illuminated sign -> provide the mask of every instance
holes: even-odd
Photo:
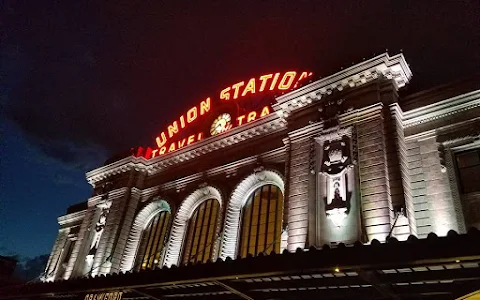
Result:
[[[257,92],[262,92],[266,90],[272,91],[275,90],[289,90],[292,86],[294,82],[297,82],[308,77],[312,75],[312,73],[304,72],[301,73],[297,79],[297,72],[293,71],[285,72],[279,81],[281,73],[269,74],[263,75],[258,78],[250,78],[245,85],[245,80],[234,84],[230,87],[223,89],[220,93],[220,99],[225,100],[230,100],[230,98],[237,99],[237,98],[247,96],[247,94],[254,94]]]
[[[271,112],[272,97],[265,99],[265,96],[256,102],[248,101],[263,94],[274,91],[286,91],[298,87],[299,82],[313,75],[311,72],[303,72],[289,71],[282,73],[272,73],[253,78],[233,84],[221,90],[218,99],[209,97],[187,111],[170,124],[155,139],[156,149],[148,148],[144,154],[142,149],[136,153],[137,156],[143,156],[147,159],[175,151],[196,142],[201,140],[207,136],[203,132],[208,132],[211,136],[223,133],[233,128],[249,123],[267,115]],[[209,127],[205,128],[205,122]]]
[[[87,294],[84,299],[85,300],[121,300],[122,298],[123,292],[105,292],[107,293],[103,293]]]

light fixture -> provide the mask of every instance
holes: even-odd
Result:
[[[330,219],[336,227],[341,227],[342,224],[344,219],[347,217],[347,208],[345,207],[340,207],[338,208],[333,208],[326,211],[327,217],[327,219]]]
[[[334,270],[336,273],[340,272],[340,270],[337,266]]]

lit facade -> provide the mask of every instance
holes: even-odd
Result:
[[[412,73],[403,56],[383,54],[326,77],[295,88],[275,98],[267,113],[248,122],[228,128],[229,121],[220,114],[213,116],[225,123],[208,125],[208,133],[179,149],[161,151],[161,146],[170,144],[167,129],[157,139],[157,156],[131,155],[86,173],[87,180],[93,187],[93,196],[85,203],[70,207],[66,215],[59,217],[60,229],[42,280],[49,281],[165,267],[247,257],[322,246],[353,245],[357,240],[367,245],[376,240],[383,243],[391,237],[403,242],[411,235],[425,239],[430,232],[444,237],[450,229],[463,234],[471,227],[480,227],[480,85],[474,80],[400,97],[399,90],[411,81]],[[234,101],[233,89],[222,91],[223,100]],[[194,115],[192,109],[172,125],[180,124]],[[195,110],[195,116],[200,116],[201,104]]]

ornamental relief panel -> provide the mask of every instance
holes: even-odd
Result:
[[[338,139],[324,141],[322,146],[323,150],[322,161],[319,167],[319,173],[326,177],[326,199],[325,214],[337,227],[341,226],[343,219],[345,219],[349,212],[349,204],[351,196],[351,193],[347,191],[347,179],[346,172],[348,169],[353,167],[350,146],[350,138],[347,136],[343,136]]]
[[[317,233],[317,243],[322,244],[327,243],[350,242],[360,239],[360,221],[359,206],[354,195],[356,187],[356,173],[354,167],[356,163],[355,150],[355,132],[353,127],[343,128],[335,127],[325,132],[320,136],[315,138],[316,155],[316,172],[311,173],[317,173],[316,203],[317,211],[316,215]]]

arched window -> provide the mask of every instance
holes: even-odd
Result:
[[[275,185],[265,185],[253,191],[242,210],[242,217],[239,256],[244,258],[248,254],[257,255],[262,252],[271,253],[274,249],[276,253],[280,253],[283,207],[283,195],[281,190]]]
[[[155,215],[144,230],[142,234],[140,246],[139,245],[136,265],[141,267],[139,269],[151,269],[160,262],[164,246],[166,242],[166,238],[168,235],[170,224],[170,217],[171,215],[169,211],[161,211]]]
[[[208,199],[200,204],[193,213],[188,222],[186,239],[185,239],[182,259],[183,263],[194,262],[205,262],[211,258],[214,250],[215,234],[215,229],[220,206],[218,201],[214,199]]]

